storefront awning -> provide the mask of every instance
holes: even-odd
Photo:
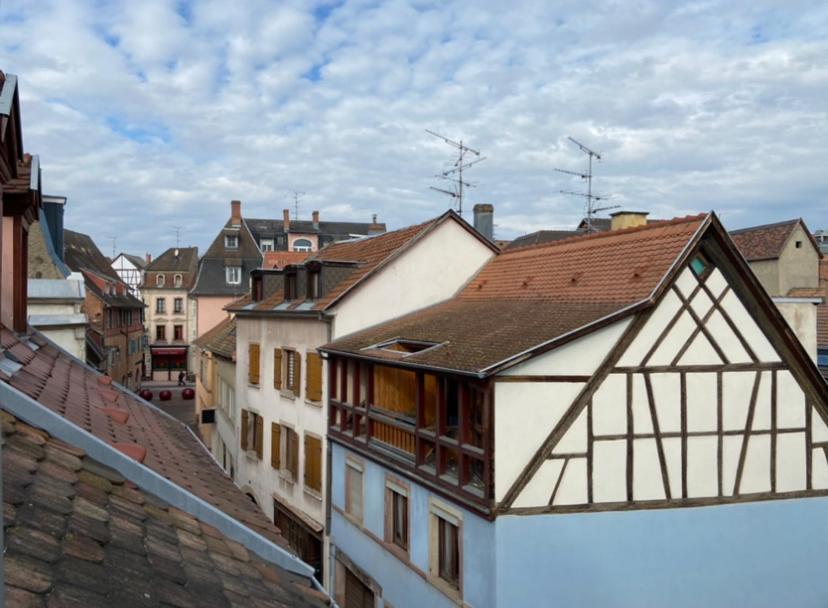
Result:
[[[187,354],[187,347],[160,347],[150,346],[151,354],[156,355],[183,356]]]

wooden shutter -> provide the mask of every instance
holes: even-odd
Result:
[[[289,446],[291,456],[290,463],[290,471],[293,476],[294,480],[298,478],[298,436],[295,431],[291,430],[289,433]]]
[[[322,362],[318,353],[312,352],[307,353],[306,398],[311,401],[321,401],[322,397]]]
[[[277,390],[282,388],[282,353],[281,349],[274,349],[274,386]]]
[[[345,605],[349,608],[372,608],[375,604],[374,596],[372,590],[368,587],[348,569],[346,567],[345,588]]]
[[[249,344],[249,383],[255,385],[259,385],[260,356],[259,358],[260,350],[258,344]]]
[[[240,446],[242,450],[246,450],[248,443],[248,410],[242,410],[241,415],[241,444]]]
[[[263,456],[263,418],[257,415],[255,418],[255,447],[258,460],[262,460]]]
[[[306,434],[304,438],[305,450],[305,458],[304,481],[306,486],[316,491],[321,493],[321,439]]]
[[[281,429],[280,425],[276,423],[271,423],[271,465],[273,468],[278,470],[280,467],[280,449]]]
[[[294,352],[294,358],[295,376],[294,385],[292,389],[295,395],[299,398],[301,389],[301,357],[299,352]]]

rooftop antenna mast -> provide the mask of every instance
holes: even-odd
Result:
[[[593,233],[593,216],[598,212],[620,207],[618,205],[598,207],[597,203],[604,200],[607,200],[607,196],[593,195],[592,190],[593,168],[593,159],[600,161],[602,160],[601,154],[589,148],[571,137],[567,138],[588,156],[588,169],[586,173],[572,171],[558,168],[554,169],[559,172],[579,177],[587,181],[587,193],[561,190],[560,193],[586,198],[586,220],[587,224],[586,229],[587,234]]]
[[[307,193],[302,191],[290,190],[293,194],[294,202],[294,220],[299,221],[299,203],[300,197]]]
[[[179,226],[174,226],[171,228],[175,231],[176,235],[176,249],[180,248],[179,247],[180,239],[180,233],[183,227]]]
[[[457,200],[457,206],[458,212],[462,217],[463,209],[464,188],[469,188],[475,185],[463,180],[463,171],[487,158],[481,157],[479,151],[464,145],[463,141],[455,141],[428,129],[425,129],[426,132],[442,140],[458,150],[458,157],[451,168],[434,176],[438,178],[448,180],[454,184],[454,190],[449,190],[435,187],[431,185],[431,189],[447,195]],[[465,161],[468,153],[479,158],[469,161]]]
[[[110,236],[109,239],[111,239],[112,243],[112,259],[114,262],[114,260],[116,256],[116,245],[117,237],[115,236]]]

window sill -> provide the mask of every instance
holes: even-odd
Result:
[[[290,472],[284,469],[280,469],[279,474],[280,479],[292,485],[296,484],[295,478]]]
[[[248,382],[248,388],[250,388],[258,390],[260,389],[260,385],[258,384],[253,384]]]
[[[280,389],[279,393],[281,397],[289,400],[294,401],[296,400],[296,395],[291,391],[284,389]]]
[[[456,602],[462,603],[462,596],[459,589],[446,581],[440,577],[430,573],[427,576],[428,582],[442,593],[451,599]]]
[[[306,399],[305,400],[305,404],[307,405],[321,410],[323,405],[321,401],[313,401]]]
[[[257,462],[259,461],[257,453],[255,450],[251,451],[252,450],[245,450],[244,452],[247,459],[251,461]]]
[[[409,551],[401,547],[395,543],[386,539],[382,544],[384,548],[406,564],[410,564],[410,558]]]
[[[321,503],[323,500],[322,494],[311,488],[305,486],[303,489],[304,493],[313,499]]]

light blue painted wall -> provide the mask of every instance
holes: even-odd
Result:
[[[498,606],[557,606],[662,607],[763,607],[794,606],[804,608],[828,606],[828,579],[825,560],[828,555],[828,498],[808,498],[698,508],[560,515],[504,516],[497,519],[498,566],[497,579]]]
[[[383,587],[383,597],[398,608],[454,606],[446,597],[392,554],[384,549],[374,540],[368,537],[350,521],[333,511],[330,532],[332,543],[347,554],[349,558],[371,575]],[[495,525],[445,500],[440,500],[463,515],[464,598],[470,605],[480,608],[494,607],[495,593]],[[411,561],[423,572],[428,572],[428,508],[431,492],[411,482],[410,508],[411,544],[410,551]],[[364,464],[364,526],[380,539],[384,533],[384,498],[386,469],[370,460],[359,458]],[[332,504],[344,510],[345,494],[345,454],[349,451],[332,442]]]

